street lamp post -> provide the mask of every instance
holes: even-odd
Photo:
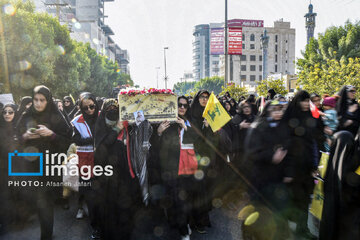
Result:
[[[224,83],[225,88],[228,81],[228,19],[228,0],[225,0],[225,33],[224,31],[225,39],[225,58],[225,70]]]
[[[165,89],[167,89],[167,79],[168,81],[167,77],[166,64],[166,50],[170,48],[166,47],[164,47],[164,63],[165,77],[164,76],[165,84]]]
[[[159,71],[160,67],[158,67],[154,68],[157,70],[157,90],[159,87],[158,83],[158,79]]]

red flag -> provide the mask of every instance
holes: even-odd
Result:
[[[320,117],[320,113],[317,107],[313,104],[311,100],[309,101],[310,103],[310,108],[312,115],[314,118],[318,118]]]

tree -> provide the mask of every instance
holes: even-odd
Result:
[[[176,94],[180,95],[184,95],[188,93],[188,91],[193,90],[196,83],[197,82],[192,81],[190,82],[179,82],[175,84],[173,88]]]
[[[270,77],[270,78],[265,79],[257,82],[258,86],[257,85],[256,90],[260,97],[261,96],[266,96],[269,89],[274,89],[277,94],[286,95],[288,92],[285,87],[284,80],[282,79],[275,79]]]
[[[248,92],[246,88],[247,87],[243,87],[237,86],[234,84],[227,86],[226,88],[222,87],[223,90],[222,91],[220,94],[221,95],[225,95],[226,92],[229,92],[230,96],[236,100],[237,101],[239,100],[241,96],[245,96],[249,93]]]
[[[216,77],[207,77],[197,82],[196,82],[195,86],[194,86],[196,90],[200,90],[204,89],[210,92],[214,91],[214,94],[218,94],[222,91],[222,87],[224,84],[224,78],[215,76]]]
[[[309,91],[310,93],[315,92],[321,95],[326,93],[331,95],[336,93],[345,85],[353,85],[359,89],[360,89],[360,58],[353,59],[349,57],[348,61],[342,60],[338,61],[333,59],[334,60],[327,60],[325,64],[315,64],[315,66],[309,68],[309,72],[306,75],[302,73],[299,74],[299,78],[301,85],[302,89]],[[357,97],[360,97],[360,93],[357,93]]]
[[[332,94],[336,92],[345,84],[353,84],[357,86],[360,85],[357,82],[358,78],[360,51],[360,22],[352,23],[348,20],[344,26],[328,28],[323,34],[319,34],[319,40],[311,39],[304,52],[302,52],[303,58],[297,60],[297,67],[299,70],[299,74],[298,85],[302,88],[310,92],[315,92],[319,94],[323,94],[325,93]]]

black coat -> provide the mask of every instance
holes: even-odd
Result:
[[[355,143],[353,139],[353,135],[346,131],[340,131],[334,135],[334,144],[332,145],[324,183],[324,199],[321,224],[320,225],[320,240],[356,240],[360,240],[360,178],[355,172],[360,165],[359,156],[359,142]]]

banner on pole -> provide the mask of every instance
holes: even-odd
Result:
[[[229,28],[228,37],[229,35],[229,43],[228,54],[233,55],[241,55],[242,53],[242,28]]]
[[[212,28],[210,32],[210,54],[213,55],[223,55],[224,53],[224,29],[222,28]]]

